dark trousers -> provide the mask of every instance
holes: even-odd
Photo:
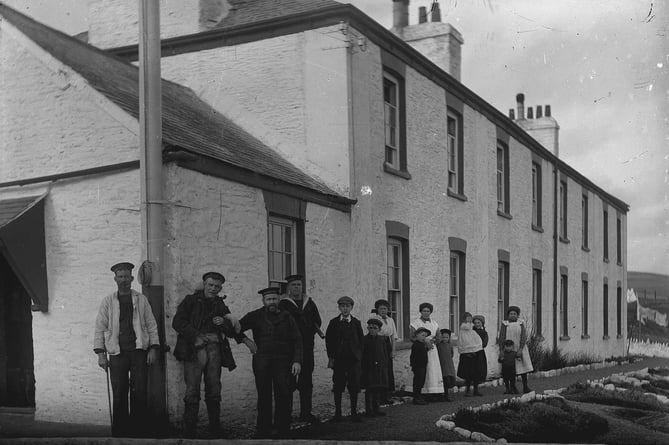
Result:
[[[198,404],[200,400],[200,392],[202,377],[204,374],[205,396],[205,401],[221,401],[221,357],[219,343],[211,343],[196,351],[196,361],[184,361],[184,377],[186,385],[186,390],[184,401],[187,404]]]
[[[291,362],[289,358],[275,358],[264,356],[254,355],[252,364],[257,392],[257,430],[261,433],[267,433],[271,431],[272,423],[272,396],[274,391],[277,429],[282,433],[289,432],[291,423],[290,400],[292,396],[290,383],[291,375]]]
[[[361,367],[361,362],[354,359],[335,359],[333,370],[333,392],[338,393],[343,393],[346,388],[348,388],[349,393],[356,394],[360,391]]]
[[[147,398],[147,351],[140,349],[132,351],[124,351],[117,355],[110,356],[109,365],[111,383],[113,394],[113,414],[112,435],[116,437],[125,436],[143,435],[147,430],[148,425]],[[128,404],[128,393],[130,403]]]
[[[413,367],[412,369],[414,374],[413,381],[413,389],[414,395],[420,395],[426,380],[426,374],[427,368],[419,368]]]
[[[314,364],[313,345],[305,345],[302,367],[300,373],[297,378],[291,376],[291,385],[290,392],[299,391],[300,399],[300,414],[302,418],[311,414],[312,405],[313,380],[312,376],[314,369]],[[292,407],[293,399],[292,394],[289,398],[290,407],[289,410],[292,415]],[[275,423],[278,423],[277,419],[275,414]]]

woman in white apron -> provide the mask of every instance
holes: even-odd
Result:
[[[432,334],[425,339],[428,344],[428,360],[425,384],[423,388],[423,394],[443,394],[443,379],[441,371],[441,367],[437,350],[435,346],[435,337],[439,338],[439,327],[437,323],[430,318],[433,309],[433,305],[429,303],[422,303],[419,305],[420,317],[410,323],[410,333],[412,340],[416,330],[421,327],[428,329]],[[404,390],[408,392],[413,392],[413,385],[407,385]]]
[[[513,349],[516,353],[517,358],[516,363],[516,376],[520,375],[523,383],[523,392],[527,393],[531,391],[527,382],[527,374],[533,371],[533,368],[527,344],[528,338],[528,333],[525,325],[524,320],[519,320],[520,308],[516,306],[510,306],[507,311],[507,319],[502,322],[498,338],[498,342],[500,349],[500,354],[503,354],[504,342],[508,339],[513,340],[514,344]]]

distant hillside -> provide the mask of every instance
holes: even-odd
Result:
[[[669,275],[658,274],[654,273],[628,271],[627,280],[628,288],[634,289],[636,296],[642,298],[654,298],[657,294],[657,298],[669,298]]]

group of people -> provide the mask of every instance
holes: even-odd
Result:
[[[220,437],[221,369],[234,370],[236,366],[229,339],[245,344],[253,356],[252,365],[257,393],[257,437],[286,436],[290,429],[293,407],[293,392],[298,389],[300,398],[300,420],[316,424],[321,420],[312,413],[312,405],[315,335],[325,339],[328,363],[333,373],[334,421],[342,421],[342,394],[348,389],[352,422],[362,421],[358,406],[358,394],[365,389],[365,416],[385,416],[379,407],[388,401],[395,388],[393,361],[398,334],[387,300],[377,300],[366,324],[367,334],[363,333],[362,322],[351,314],[355,302],[348,295],[337,299],[339,314],[330,320],[324,334],[321,329],[322,321],[317,305],[305,294],[302,275],[287,276],[285,293],[278,287],[268,287],[257,292],[262,296],[262,307],[237,319],[219,294],[226,279],[220,272],[207,272],[202,277],[202,287],[180,301],[171,326],[178,333],[174,356],[183,364],[185,385],[183,423],[185,437],[195,437],[199,410],[202,379],[211,437]],[[112,435],[117,436],[145,435],[152,420],[147,417],[147,367],[157,362],[160,346],[157,324],[147,297],[131,289],[133,264],[124,261],[111,267],[118,290],[103,298],[96,320],[94,347],[99,366],[109,373],[113,394]],[[487,362],[484,350],[488,342],[484,317],[465,313],[458,340],[460,359],[457,374],[454,368],[450,329],[440,329],[432,319],[433,305],[425,302],[419,306],[420,316],[410,324],[412,345],[410,362],[414,375],[413,386],[405,389],[413,392],[415,404],[427,403],[422,394],[442,393],[441,399],[449,400],[448,391],[455,383],[456,375],[466,381],[466,395],[480,395],[478,384],[487,378]],[[522,375],[524,391],[528,393],[527,374],[532,368],[526,346],[527,332],[523,323],[518,320],[519,308],[511,306],[498,336],[503,373],[508,392],[516,392],[515,375]],[[244,333],[251,330],[253,340]]]

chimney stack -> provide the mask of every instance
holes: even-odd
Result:
[[[434,2],[432,5],[431,14],[431,21],[434,22],[441,22],[441,16],[440,7],[438,2]]]
[[[393,0],[393,29],[400,32],[404,28],[408,26],[409,22],[409,0]]]
[[[511,120],[515,120],[515,110],[512,108],[510,108],[509,111],[509,117]]]
[[[545,105],[545,116],[547,117],[551,117],[551,106],[549,105]]]
[[[532,107],[528,107],[527,110],[527,119],[533,119],[533,109]]]
[[[524,112],[524,94],[520,93],[516,95],[517,104],[517,108],[518,120],[522,120],[525,119]]]
[[[537,105],[536,108],[536,118],[538,119],[542,118],[542,107],[541,105]]]
[[[426,23],[427,21],[427,11],[426,7],[419,7],[419,24]]]

